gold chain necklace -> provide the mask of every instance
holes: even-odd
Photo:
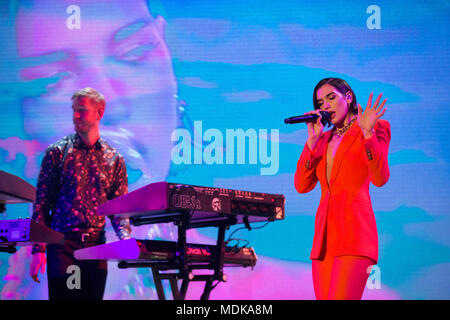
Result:
[[[348,130],[356,119],[354,118],[345,126],[341,128],[337,128],[335,127],[333,134],[339,137],[342,137]]]

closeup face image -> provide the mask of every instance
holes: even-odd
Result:
[[[63,111],[70,103],[69,97],[76,91],[84,87],[92,87],[105,96],[106,104],[106,111],[101,122],[101,131],[105,137],[115,141],[115,146],[122,152],[131,168],[142,171],[142,177],[148,180],[163,180],[168,173],[170,162],[170,136],[176,124],[176,103],[174,98],[177,88],[173,73],[171,58],[164,37],[165,20],[160,16],[155,18],[150,13],[145,1],[137,1],[131,8],[126,1],[101,2],[83,1],[78,5],[83,8],[81,29],[69,29],[66,24],[69,15],[60,13],[66,11],[70,1],[37,1],[30,5],[24,5],[19,8],[16,30],[19,56],[33,63],[20,71],[22,80],[35,82],[43,92],[32,96],[26,96],[23,101],[23,112],[25,131],[34,137],[50,143],[64,135],[70,133],[70,117]]]

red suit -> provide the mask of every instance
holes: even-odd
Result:
[[[378,241],[376,223],[369,194],[369,186],[370,182],[379,187],[385,184],[389,180],[388,149],[391,135],[389,122],[379,119],[374,128],[375,132],[370,139],[365,139],[359,126],[355,121],[342,139],[335,155],[329,184],[326,177],[326,156],[328,144],[331,138],[332,131],[323,132],[316,147],[312,152],[306,144],[297,165],[297,170],[295,174],[295,188],[300,193],[310,192],[320,180],[321,188],[321,197],[315,220],[315,233],[310,258],[313,260],[322,258],[325,253],[332,256],[361,256],[368,257],[377,262],[378,258]]]

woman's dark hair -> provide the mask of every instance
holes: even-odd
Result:
[[[351,92],[353,98],[351,103],[349,107],[349,112],[356,114],[358,113],[358,110],[356,97],[353,91],[349,85],[345,80],[338,78],[327,78],[320,80],[316,86],[315,86],[313,94],[313,101],[314,109],[316,110],[321,108],[318,104],[317,97],[317,90],[321,88],[323,85],[328,84],[332,86],[338,90],[341,94],[345,95],[348,93],[346,92]]]

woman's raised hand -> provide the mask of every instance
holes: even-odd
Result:
[[[366,108],[363,113],[360,103],[358,106],[358,110],[357,121],[366,139],[370,138],[373,134],[375,130],[373,130],[377,120],[383,116],[386,111],[386,107],[385,109],[384,106],[388,99],[384,99],[380,105],[381,96],[382,98],[382,93],[378,96],[373,105],[372,106],[373,92],[372,92],[369,97]]]

